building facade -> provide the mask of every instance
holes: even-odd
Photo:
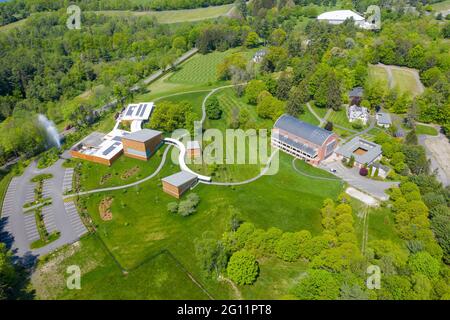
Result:
[[[276,122],[272,131],[271,141],[272,145],[293,156],[304,160],[314,165],[318,165],[322,161],[332,155],[337,145],[338,138],[336,134],[321,128],[302,121],[289,115],[285,114],[280,117]]]
[[[162,136],[162,132],[154,130],[148,129],[142,129],[142,130],[131,133],[126,136],[122,138],[122,142],[125,156],[142,160],[147,160],[154,154],[161,144],[163,139]]]

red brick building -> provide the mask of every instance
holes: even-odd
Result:
[[[285,114],[280,117],[273,126],[271,141],[273,146],[278,148],[289,154],[301,159],[303,159],[312,164],[317,165],[322,161],[332,155],[337,145],[338,138],[336,134],[324,129],[302,121],[292,116]]]

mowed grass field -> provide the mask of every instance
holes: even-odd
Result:
[[[169,82],[187,84],[204,84],[210,82],[217,82],[217,67],[226,57],[234,53],[240,52],[250,60],[253,51],[250,51],[239,49],[231,49],[223,52],[217,51],[205,55],[199,54],[196,55],[180,66],[179,70],[170,77],[168,79]]]
[[[346,112],[347,114],[347,112],[345,108],[343,107],[342,109],[338,111],[332,110],[327,120],[333,122],[331,123],[336,124],[342,126],[346,128],[352,129],[352,126],[348,119]]]
[[[416,75],[418,70],[406,68],[393,66],[388,66],[384,67],[376,65],[369,65],[369,81],[381,83],[385,86],[385,90],[389,88],[394,89],[394,88],[398,89],[400,93],[408,93],[414,96],[419,94],[423,91],[423,87],[417,80]],[[389,68],[392,79],[389,82],[389,72],[385,69]]]
[[[176,23],[189,22],[212,19],[220,17],[226,15],[234,5],[230,4],[229,5],[213,6],[202,8],[179,10],[153,11],[124,11],[116,10],[94,11],[98,14],[109,15],[119,15],[142,16],[154,16],[159,23],[167,24]]]
[[[167,213],[167,204],[176,200],[162,191],[160,179],[180,169],[168,161],[158,177],[139,186],[125,190],[91,195],[86,197],[87,208],[96,226],[97,234],[104,242],[111,253],[124,268],[128,270],[128,275],[124,276],[120,269],[102,247],[102,243],[93,236],[80,241],[81,249],[69,257],[62,256],[53,260],[59,269],[59,273],[48,266],[37,272],[38,276],[53,276],[52,281],[38,280],[38,295],[49,298],[115,298],[206,299],[206,294],[186,275],[186,271],[217,299],[233,298],[233,292],[228,284],[204,277],[195,255],[195,240],[207,237],[219,239],[226,229],[232,212],[238,210],[242,219],[253,223],[259,228],[277,227],[287,231],[310,230],[313,235],[322,233],[320,208],[325,198],[336,198],[342,188],[340,181],[325,183],[303,176],[294,171],[291,165],[292,157],[280,153],[280,165],[277,174],[263,177],[247,185],[232,187],[199,185],[192,191],[198,194],[201,200],[197,212],[189,218]],[[261,265],[261,274],[256,285],[242,288],[244,298],[277,298],[287,293],[289,287],[303,270],[302,262],[290,263],[263,261]],[[75,292],[66,290],[64,280],[65,265],[80,264],[83,273],[82,289]],[[103,221],[100,217],[98,207],[101,200],[107,196],[113,197],[111,221]],[[296,167],[307,173],[315,175],[329,175],[328,173],[299,161]],[[171,254],[160,254],[167,249]],[[171,253],[180,264],[175,263]]]
[[[273,121],[259,118],[256,111],[256,106],[250,105],[245,102],[245,99],[236,95],[234,88],[225,88],[216,92],[214,96],[218,99],[220,106],[223,111],[221,119],[213,120],[207,118],[204,125],[204,129],[217,129],[222,133],[224,150],[223,155],[223,164],[210,165],[206,164],[194,164],[190,165],[192,169],[205,175],[212,176],[215,181],[228,182],[234,182],[243,181],[254,177],[258,175],[265,164],[264,159],[258,158],[256,162],[250,163],[249,148],[250,150],[250,135],[246,135],[245,148],[245,160],[246,164],[236,164],[239,154],[237,147],[238,143],[236,138],[233,147],[226,135],[226,130],[233,128],[232,123],[233,117],[238,117],[237,115],[244,110],[248,111],[250,118],[249,123],[246,127],[240,126],[239,129],[246,131],[250,129],[258,130],[261,129],[266,129],[268,134],[273,125]],[[234,163],[227,159],[227,152],[234,156]],[[270,147],[266,154],[268,158],[271,153]],[[269,144],[269,137],[267,141]]]
[[[433,10],[439,12],[439,11],[443,11],[450,10],[450,0],[447,0],[440,2],[433,4],[432,3]]]
[[[438,131],[433,127],[425,125],[417,124],[416,127],[416,134],[420,135],[421,134],[427,135],[436,136],[438,135]]]

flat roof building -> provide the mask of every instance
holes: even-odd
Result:
[[[198,177],[190,172],[185,171],[181,171],[170,176],[161,179],[163,187],[163,191],[177,198],[178,199],[187,191],[198,181]]]
[[[355,137],[350,141],[340,147],[336,151],[336,155],[340,158],[350,159],[352,156],[355,160],[355,164],[360,167],[367,165],[372,165],[375,161],[380,160],[382,155],[382,151],[381,146],[373,142],[368,141],[359,137]]]
[[[280,117],[276,122],[272,131],[272,145],[298,158],[304,159],[312,164],[316,165],[331,155],[337,145],[337,135],[332,132],[302,121],[292,116],[285,114]]]
[[[130,104],[129,104],[122,114],[121,116],[121,120],[124,121],[130,121],[139,120],[143,121],[149,119],[151,113],[154,107],[154,103],[152,102],[142,102],[144,103]]]
[[[122,138],[122,142],[125,156],[143,160],[146,160],[152,156],[156,151],[162,143],[162,132],[154,130],[148,129],[144,129],[130,133]]]
[[[123,152],[123,147],[121,141],[122,137],[126,136],[128,132],[116,129],[105,135],[105,134],[98,132],[93,132],[71,148],[70,153],[73,157],[82,159],[101,164],[110,166],[116,158],[117,159]]]

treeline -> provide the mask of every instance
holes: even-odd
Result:
[[[38,12],[53,11],[67,8],[70,4],[75,4],[85,11],[114,10],[132,10],[136,11],[155,10],[166,10],[189,9],[227,4],[233,3],[235,0],[146,0],[93,0],[77,0],[73,1],[65,0],[14,0],[3,3],[0,3],[0,26],[20,20],[27,17],[32,13]]]

